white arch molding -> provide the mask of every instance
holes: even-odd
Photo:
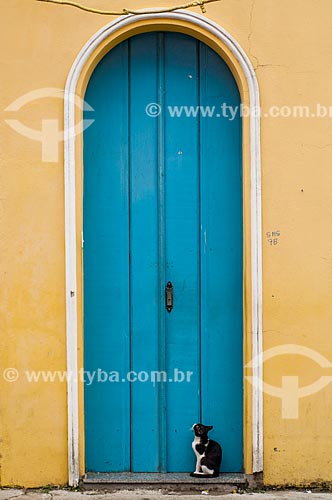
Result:
[[[239,63],[246,78],[249,91],[250,107],[253,111],[258,109],[260,103],[258,83],[252,64],[244,51],[233,37],[221,27],[207,18],[189,11],[179,11],[162,14],[146,14],[122,16],[101,29],[87,42],[78,55],[70,71],[66,84],[64,99],[64,171],[65,193],[65,234],[66,256],[66,327],[67,349],[67,369],[69,373],[76,374],[78,369],[77,352],[77,287],[76,264],[76,205],[75,182],[75,135],[70,132],[74,129],[75,119],[75,96],[78,79],[88,59],[98,46],[113,33],[138,21],[170,19],[176,24],[177,21],[184,21],[213,35],[228,47]],[[252,284],[252,358],[261,359],[262,349],[262,256],[261,209],[260,138],[260,119],[257,112],[252,112],[250,116],[250,176],[251,218],[251,262]],[[69,485],[76,486],[79,481],[79,443],[78,382],[72,375],[68,380],[67,394],[68,398],[68,463]],[[262,387],[261,383],[252,386],[252,446],[253,472],[261,472],[263,468],[263,424]],[[253,377],[262,382],[262,366],[259,362],[253,369]]]

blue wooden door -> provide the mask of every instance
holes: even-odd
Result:
[[[192,435],[189,428],[198,421],[214,426],[211,436],[222,444],[224,452],[223,471],[241,471],[243,463],[243,355],[242,172],[240,98],[236,83],[227,65],[214,51],[192,37],[176,33],[154,32],[136,36],[120,44],[104,57],[93,73],[86,92],[86,101],[95,109],[95,123],[84,133],[84,325],[86,470],[102,472],[185,472],[194,470],[195,460],[191,447]],[[165,286],[169,281],[173,287],[173,309],[168,313],[165,303]],[[226,118],[225,104],[239,111]]]

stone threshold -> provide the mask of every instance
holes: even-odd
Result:
[[[128,472],[118,473],[101,473],[87,472],[82,480],[82,486],[88,489],[95,488],[116,489],[149,488],[159,488],[183,490],[207,489],[226,492],[230,492],[239,489],[244,489],[248,483],[245,474],[239,473],[221,473],[219,477],[215,478],[193,478],[187,473],[132,473]]]

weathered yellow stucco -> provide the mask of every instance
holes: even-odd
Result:
[[[26,370],[66,370],[64,196],[62,142],[59,148],[59,161],[52,163],[42,162],[41,144],[16,133],[4,120],[14,118],[40,131],[42,118],[64,120],[62,99],[46,98],[26,105],[14,113],[5,109],[14,101],[28,92],[43,88],[63,88],[74,59],[85,42],[100,28],[113,19],[63,6],[29,0],[12,0],[1,4],[1,49],[2,85],[0,94],[1,130],[0,220],[1,224],[0,255],[0,335],[0,485],[38,486],[50,483],[62,484],[67,482],[67,403],[65,382],[28,383],[23,375],[15,382],[5,382],[3,372],[12,366],[22,373]],[[332,234],[330,230],[332,215],[332,118],[275,118],[263,116],[271,106],[309,106],[312,113],[316,113],[317,105],[332,106],[332,68],[329,63],[332,53],[332,5],[330,0],[278,0],[224,0],[207,6],[206,16],[225,28],[242,46],[254,66],[260,88],[263,115],[261,123],[263,247],[263,349],[294,343],[308,348],[332,360],[332,309],[330,302],[332,283]],[[264,397],[264,483],[269,484],[297,484],[332,480],[332,432],[330,422],[332,397],[331,384],[300,401],[298,418],[282,418],[281,399],[266,393]],[[301,355],[282,355],[264,363],[264,381],[280,388],[283,376],[299,376],[299,386],[306,386],[332,371]],[[250,361],[250,252],[249,139],[248,120],[244,119],[245,246],[246,322],[246,362]],[[91,6],[116,9],[175,5],[177,1],[113,0],[108,6],[95,0],[85,0]],[[245,464],[247,473],[251,473],[251,386],[247,382],[245,402]],[[82,197],[81,182],[82,168],[79,162],[77,176],[77,244],[80,249],[81,207]],[[248,102],[246,83],[236,62],[229,56],[244,102]],[[80,386],[80,432],[81,472],[84,472],[83,443],[83,400]],[[79,364],[82,365],[82,293],[78,295],[79,323]],[[83,96],[86,82],[94,64],[92,60],[85,65],[77,92]],[[224,48],[196,32],[198,36],[225,55]],[[161,21],[163,28],[189,32],[191,26],[167,26]],[[77,268],[80,291],[82,278],[80,257]],[[79,141],[76,155],[80,157],[81,145]],[[137,25],[137,31],[151,28]],[[101,47],[95,61],[103,55]]]

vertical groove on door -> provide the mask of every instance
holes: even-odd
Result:
[[[199,313],[198,349],[198,365],[199,375],[198,379],[199,403],[199,422],[202,422],[202,369],[201,371],[202,363],[202,266],[202,247],[201,243],[202,225],[202,216],[201,209],[202,203],[201,180],[201,112],[198,116],[197,126],[198,130],[197,146],[198,176],[198,216],[199,222],[198,235],[199,233],[198,242],[198,291]],[[200,110],[201,108],[201,79],[200,75],[201,67],[201,42],[196,41],[197,60],[197,69],[198,73],[197,84],[197,100]]]
[[[128,102],[127,106],[128,120],[128,139],[127,146],[128,168],[128,178],[127,182],[128,196],[128,235],[129,249],[128,256],[129,282],[128,286],[129,290],[128,305],[129,337],[129,371],[132,371],[132,317],[131,313],[132,305],[132,299],[131,301],[132,294],[131,271],[130,273],[131,265],[131,239],[130,241],[131,230],[131,171],[130,167],[131,163],[131,69],[130,65],[131,53],[131,39],[129,38],[127,42],[128,79],[127,84],[127,88]],[[130,470],[132,470],[133,465],[132,461],[133,453],[132,431],[131,433],[132,425],[132,385],[130,382],[129,397],[130,403],[129,414],[129,434],[130,464]]]
[[[158,240],[159,262],[159,285],[160,289],[159,326],[159,349],[158,370],[165,373],[166,365],[166,336],[164,299],[165,290],[165,268],[166,264],[165,259],[166,248],[165,237],[165,150],[164,143],[165,139],[164,134],[164,111],[165,75],[165,59],[164,55],[165,49],[165,37],[164,33],[159,33],[157,41],[158,45],[158,102],[162,110],[158,118]],[[160,446],[159,451],[159,470],[165,473],[167,469],[166,458],[166,389],[164,381],[158,384],[159,408],[159,442]]]
[[[205,299],[207,291],[207,277],[208,273],[207,264],[207,206],[209,202],[207,195],[206,176],[204,169],[204,159],[206,144],[204,133],[206,124],[200,122],[200,199],[205,201],[200,206],[200,272],[201,278],[200,301],[201,305],[200,324],[200,345],[201,349],[200,370],[200,388],[201,392],[200,397],[200,415],[201,421],[206,425],[213,424],[206,419],[210,418],[206,415],[205,406],[205,386],[203,376],[208,377],[207,372],[202,376],[202,369],[205,370],[204,362],[201,357],[205,354],[205,348],[203,344],[206,340],[207,308],[207,302]],[[200,62],[199,71],[200,93],[199,100],[202,107],[208,104],[205,98],[206,92],[205,70],[206,66],[206,61],[205,44],[199,43]]]

